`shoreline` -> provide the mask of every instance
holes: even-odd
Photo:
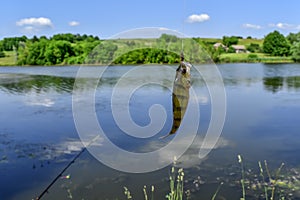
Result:
[[[115,64],[111,65],[97,64],[77,64],[53,65],[24,65],[6,64],[4,65],[0,64],[0,67],[84,67],[82,66],[94,67],[119,66],[132,66],[155,65],[177,65],[180,63],[174,63],[170,64],[166,63],[152,63],[148,64],[147,63],[143,64]],[[217,64],[215,65],[222,64],[299,64],[299,62],[289,61],[291,60],[274,61],[269,60],[264,62],[258,61],[246,61],[242,62],[238,61],[228,62],[221,62],[195,63],[197,64],[191,63],[194,65]]]

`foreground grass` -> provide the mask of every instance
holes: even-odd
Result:
[[[265,200],[289,200],[293,199],[293,192],[299,191],[300,187],[300,178],[298,172],[294,169],[295,175],[288,174],[282,175],[281,173],[284,166],[283,162],[276,170],[272,172],[269,168],[267,161],[262,162],[258,161],[258,173],[256,173],[250,169],[245,168],[245,164],[241,155],[238,155],[238,162],[240,166],[240,179],[236,180],[231,180],[231,182],[227,182],[227,184],[232,184],[232,181],[240,185],[241,190],[240,195],[240,200],[256,199]],[[184,172],[182,168],[177,170],[172,166],[171,171],[169,178],[169,193],[164,197],[168,200],[187,200],[191,199],[191,193],[184,184]],[[144,185],[143,192],[144,196],[144,200],[154,200],[154,186],[151,186],[151,190],[149,193]],[[224,182],[222,181],[216,189],[210,200],[214,200],[218,198],[218,194]],[[127,200],[131,200],[134,199],[131,194],[128,188],[124,186],[124,193]],[[221,199],[225,199],[224,197],[220,198]],[[196,198],[199,199],[199,196]]]
[[[15,52],[11,51],[6,51],[4,52],[6,56],[2,58],[0,58],[0,66],[11,66],[16,65],[16,57]]]

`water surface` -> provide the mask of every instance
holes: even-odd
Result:
[[[218,198],[222,199],[239,199],[241,195],[241,188],[238,182],[240,178],[240,171],[237,155],[242,154],[247,169],[253,170],[248,173],[249,178],[260,173],[256,162],[267,160],[270,168],[275,170],[282,162],[286,163],[284,173],[288,173],[292,170],[298,170],[300,166],[300,125],[299,121],[300,105],[300,64],[292,64],[268,65],[264,64],[224,64],[218,66],[224,80],[227,97],[227,114],[224,128],[218,144],[205,160],[199,160],[197,156],[201,140],[207,129],[209,123],[211,111],[210,98],[202,78],[192,73],[192,84],[196,89],[200,107],[201,117],[199,124],[198,136],[193,145],[178,162],[178,167],[184,167],[186,174],[185,189],[192,191],[192,199],[210,199],[221,181],[224,182]],[[0,189],[0,199],[32,199],[39,195],[55,177],[82,148],[75,126],[72,113],[72,92],[76,74],[79,67],[0,67],[0,74]],[[67,171],[64,175],[70,175],[70,179],[60,178],[43,198],[48,199],[124,199],[123,192],[123,186],[127,186],[131,191],[135,199],[142,199],[142,186],[156,185],[155,199],[163,199],[168,192],[168,179],[170,167],[157,171],[145,174],[132,174],[119,172],[105,166],[92,157],[88,152],[84,152],[79,158]],[[159,136],[143,140],[124,135],[115,123],[111,114],[110,103],[110,95],[117,80],[133,66],[114,66],[109,67],[97,88],[96,95],[96,110],[99,121],[112,141],[120,147],[133,152],[146,152],[161,147],[164,143],[158,140]],[[166,123],[159,134],[163,135],[171,128],[171,92],[167,88],[152,84],[140,88],[133,94],[130,104],[130,110],[132,118],[137,124],[143,126],[149,123],[148,109],[154,104],[159,104],[165,107],[167,115]],[[299,192],[295,191],[291,198],[299,197]],[[133,76],[133,81],[142,78]],[[167,76],[162,72],[156,76]],[[158,68],[163,66],[148,66],[147,67]],[[87,77],[81,81],[90,82]],[[170,81],[166,80],[166,84],[173,85]],[[215,81],[213,77],[208,81]]]

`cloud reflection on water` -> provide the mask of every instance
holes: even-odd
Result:
[[[203,142],[203,137],[199,136],[197,136],[190,147],[189,148],[180,158],[176,158],[176,166],[184,168],[191,168],[199,166],[200,163],[208,158],[200,159],[199,156],[199,151],[201,146]],[[148,143],[149,144],[143,147],[142,146],[142,151],[147,151],[147,152],[155,150],[160,148],[164,146],[165,142],[161,140],[155,140],[157,141],[152,141]],[[217,143],[213,148],[214,149],[224,148],[230,146],[234,145],[233,144],[232,142],[222,137],[220,137]],[[170,157],[173,153],[172,149],[169,150],[171,151],[161,151],[157,160],[158,162],[162,162],[166,160],[166,158]],[[185,146],[191,142],[189,141],[193,139],[194,138],[188,137],[183,137],[183,139],[179,141],[178,140],[176,145],[173,145],[178,147],[182,146]]]

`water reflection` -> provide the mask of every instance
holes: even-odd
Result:
[[[72,78],[66,77],[61,77],[42,75],[36,75],[16,74],[1,74],[0,79],[0,90],[2,90],[8,93],[15,94],[25,94],[33,92],[38,94],[43,93],[47,93],[51,91],[59,93],[71,93],[73,89],[74,80],[76,79]]]
[[[200,165],[203,161],[207,159],[209,157],[207,157],[203,159],[199,159],[199,151],[204,139],[204,138],[198,135],[196,138],[185,137],[174,145],[178,148],[186,146],[190,143],[190,141],[194,139],[193,143],[191,145],[187,151],[179,158],[174,158],[175,166],[182,168],[188,169],[189,168],[193,168],[196,166]],[[165,142],[155,140],[142,147],[142,151],[149,152],[153,151],[162,147],[165,146]],[[214,150],[223,148],[228,147],[233,145],[233,142],[232,142],[228,140],[221,136],[216,144],[213,148]],[[168,151],[161,151],[161,152],[157,161],[157,162],[161,162],[165,160],[166,160],[166,158],[170,157],[175,150],[176,149],[171,149]]]
[[[245,85],[250,86],[262,81],[266,90],[275,93],[281,90],[285,89],[298,91],[300,87],[300,70],[297,68],[293,68],[289,65],[265,65],[262,69],[260,63],[258,66],[254,66],[258,64],[252,64],[251,69],[245,64],[231,65],[233,64],[224,64],[220,69],[226,86],[236,86]],[[68,76],[59,76],[59,72],[54,75],[47,75],[47,71],[42,74],[28,74],[0,73],[0,90],[13,94],[24,94],[34,92],[38,94],[43,93],[47,93],[51,91],[59,93],[70,93],[72,92],[75,79],[74,76],[77,69],[71,69],[73,76],[71,76],[69,72]],[[99,87],[104,86],[111,87],[116,84],[120,77],[131,68],[130,66],[122,67],[115,66],[108,69],[101,78],[99,82]],[[205,87],[205,83],[201,76],[201,75],[193,73],[196,70],[192,70],[192,84]],[[214,77],[210,77],[206,82],[214,82]],[[89,82],[89,78],[82,78],[82,81],[87,83]],[[209,67],[202,67],[203,70],[209,70]],[[170,85],[171,83],[166,80],[165,85]],[[131,77],[133,82],[135,77]]]
[[[265,89],[274,93],[278,92],[282,90],[286,90],[299,91],[300,87],[300,76],[291,76],[287,77],[267,77],[263,78],[263,81]]]
[[[283,85],[284,79],[283,77],[267,77],[263,79],[263,82],[266,90],[270,91],[274,93],[277,92],[282,89]]]

